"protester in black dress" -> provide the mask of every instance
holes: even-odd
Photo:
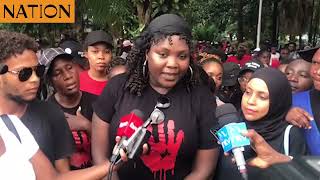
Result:
[[[213,92],[209,87],[211,80],[202,69],[193,62],[191,55],[191,29],[181,17],[171,14],[167,14],[154,19],[147,28],[136,41],[134,46],[127,58],[129,69],[128,74],[119,75],[110,80],[103,92],[94,105],[94,112],[92,123],[92,150],[94,163],[98,164],[109,158],[115,142],[116,133],[119,126],[120,119],[129,114],[134,109],[139,109],[148,117],[153,110],[158,98],[164,96],[170,99],[170,107],[163,110],[165,117],[165,121],[158,125],[153,125],[148,128],[152,133],[148,142],[150,146],[150,153],[134,160],[125,165],[118,172],[119,179],[208,179],[214,171],[218,155],[217,144],[208,130],[217,125],[216,119],[214,114],[216,105]]]

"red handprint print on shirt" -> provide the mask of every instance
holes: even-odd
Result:
[[[164,126],[165,126],[165,122],[158,125],[158,138],[155,138],[154,134],[151,136],[148,142],[151,148],[150,150],[150,154],[141,156],[141,158],[144,163],[153,173],[160,172],[160,180],[162,175],[162,172],[164,172],[164,177],[166,180],[166,171],[171,170],[172,170],[172,176],[174,173],[175,162],[176,160],[177,154],[179,150],[184,137],[184,132],[180,129],[176,135],[175,136],[174,128],[175,130],[175,125],[173,120],[169,120],[167,124],[167,140],[166,138]],[[152,131],[152,126],[149,126],[148,129],[151,133]]]

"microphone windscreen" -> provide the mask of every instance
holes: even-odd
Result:
[[[218,118],[227,114],[237,113],[237,111],[234,105],[230,103],[225,103],[227,104],[223,104],[217,107],[216,110],[216,117]]]
[[[240,122],[240,119],[237,111],[233,104],[229,103],[227,103],[217,107],[216,112],[216,116],[218,120],[218,123],[220,128],[230,123],[236,123]]]

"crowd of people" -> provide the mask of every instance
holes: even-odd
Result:
[[[248,131],[242,133],[252,141],[252,145],[244,148],[245,159],[249,161],[248,174],[249,179],[262,179],[262,173],[268,172],[263,169],[277,163],[287,162],[305,155],[320,156],[320,49],[316,47],[299,51],[294,43],[290,43],[278,50],[275,45],[251,51],[245,42],[238,44],[237,49],[229,50],[226,45],[216,48],[209,46],[195,49],[192,37],[192,29],[182,17],[172,14],[164,14],[154,19],[136,39],[123,41],[121,51],[115,53],[114,41],[111,35],[101,30],[90,31],[84,40],[66,39],[61,41],[58,46],[41,49],[34,39],[24,34],[0,30],[0,131],[0,177],[7,179],[102,179],[107,177],[114,146],[119,142],[119,129],[123,127],[122,121],[135,109],[141,110],[147,118],[153,110],[159,98],[167,98],[170,106],[162,109],[165,116],[164,122],[148,126],[150,136],[143,148],[143,153],[132,159],[127,158],[126,150],[122,149],[120,153],[124,163],[116,166],[112,172],[112,179],[189,179],[193,180],[218,179],[243,179],[230,156],[226,156],[210,130],[220,128],[215,113],[218,106],[227,103],[234,104],[239,114],[240,120],[246,124]]]

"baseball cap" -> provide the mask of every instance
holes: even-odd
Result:
[[[316,48],[311,48],[306,50],[298,51],[298,53],[302,59],[304,59],[306,61],[311,62],[314,55],[320,47],[314,47]]]
[[[133,45],[130,40],[124,40],[122,44],[123,46],[124,47],[133,46]]]
[[[87,65],[88,67],[87,61],[83,56],[82,46],[78,41],[74,40],[66,40],[62,42],[61,42],[59,46],[60,47],[64,50],[64,52],[73,56],[73,58],[77,64],[79,64],[82,68],[86,69]]]
[[[87,47],[96,43],[101,42],[106,43],[106,44],[111,46],[113,49],[113,38],[108,34],[104,31],[100,30],[95,30],[97,31],[93,31],[89,33],[88,34],[85,39],[84,46],[85,49],[87,49]]]
[[[222,86],[232,86],[236,85],[237,80],[240,70],[240,68],[238,64],[232,62],[228,62],[223,64],[223,73],[222,82]]]
[[[39,62],[41,65],[45,65],[46,67],[45,75],[48,71],[52,62],[57,56],[64,55],[69,56],[72,61],[73,57],[73,56],[67,53],[61,48],[60,47],[58,48],[49,48],[44,50],[40,58]]]
[[[245,64],[241,69],[239,73],[239,75],[240,75],[248,71],[250,71],[254,72],[259,69],[262,68],[264,68],[264,66],[262,62],[258,60],[253,60],[251,61],[250,61],[246,63]]]

